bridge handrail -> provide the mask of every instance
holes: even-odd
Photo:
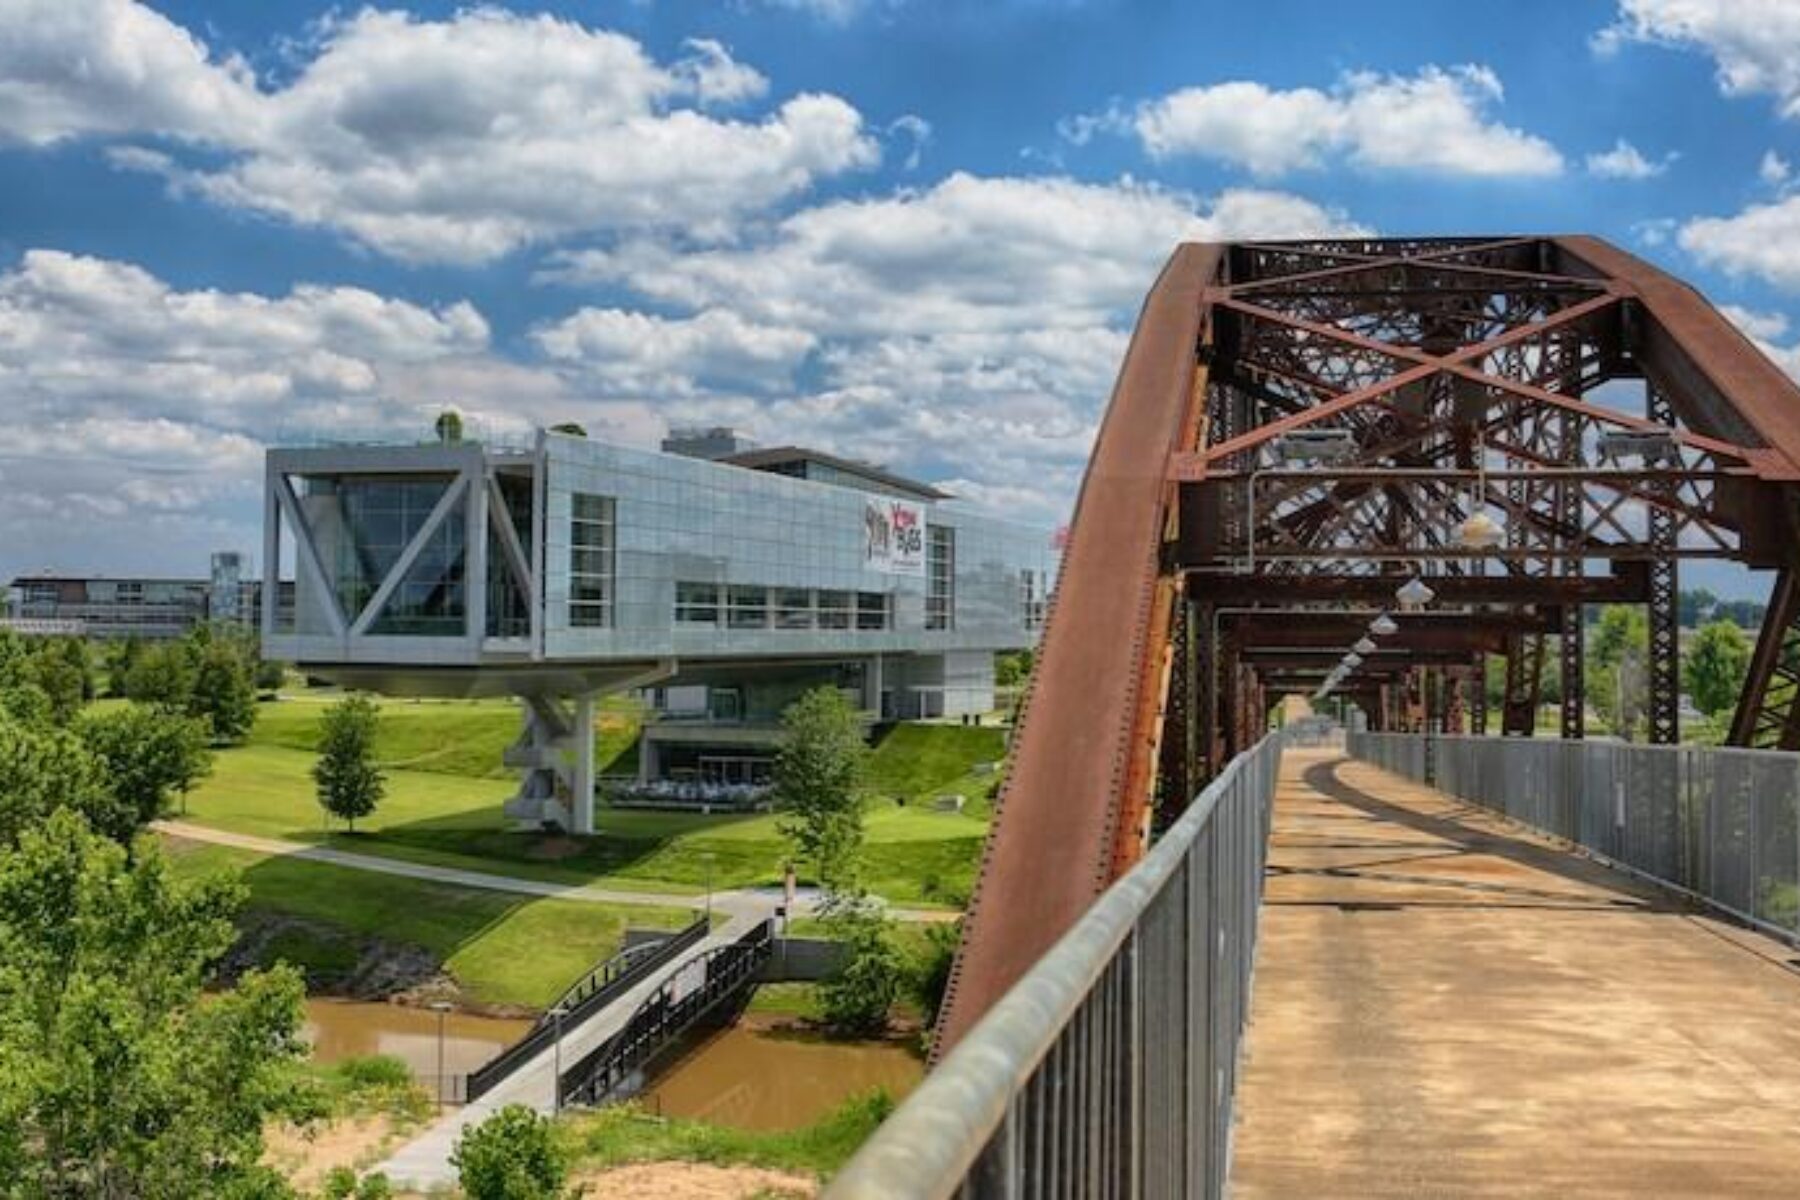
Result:
[[[1269,809],[1282,741],[1273,733],[1231,761],[1142,860],[1108,889],[1067,933],[998,1001],[862,1147],[824,1193],[828,1200],[907,1200],[965,1195],[1056,1195],[1075,1175],[1073,1194],[1112,1194],[1110,1181],[1159,1179],[1166,1194],[1217,1196],[1223,1187],[1236,1053],[1248,1001],[1248,979],[1269,827]],[[1205,978],[1207,994],[1191,1005],[1187,983]],[[1204,1148],[1176,1142],[1185,1134],[1207,1141]]]
[[[705,938],[711,925],[704,915],[686,927],[664,939],[624,949],[602,962],[569,987],[554,1005],[538,1018],[531,1030],[469,1074],[466,1087],[468,1101],[479,1098],[552,1043],[556,1035],[554,1011],[561,1007],[563,1027],[573,1026],[622,995],[667,962]]]
[[[1800,939],[1800,753],[1749,748],[1638,744],[1599,739],[1579,740],[1363,732],[1349,735],[1346,752],[1580,848],[1596,860],[1681,894],[1798,946]]]

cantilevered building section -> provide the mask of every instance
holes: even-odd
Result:
[[[544,431],[525,449],[473,443],[273,449],[266,460],[265,583],[294,576],[292,612],[263,607],[264,653],[349,685],[400,695],[521,697],[525,728],[506,760],[525,775],[509,814],[588,833],[593,827],[592,704],[604,692],[655,686],[662,710],[645,726],[642,771],[725,782],[753,782],[768,764],[781,709],[802,691],[824,684],[845,689],[871,720],[969,715],[993,708],[993,653],[1034,644],[1055,573],[1051,532],[971,513],[936,490],[858,462],[796,449],[753,451],[727,431],[711,430],[650,452]]]

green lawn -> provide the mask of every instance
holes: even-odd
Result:
[[[592,965],[618,951],[626,926],[673,929],[691,922],[693,911],[676,907],[612,906],[456,887],[214,846],[189,845],[173,857],[180,873],[192,875],[220,869],[236,871],[249,889],[248,909],[303,918],[351,935],[372,936],[425,948],[456,978],[470,998],[481,1003],[544,1007]],[[345,940],[303,934],[277,943],[277,953],[301,965],[333,966],[346,951]]]
[[[488,745],[495,763],[508,737],[496,738],[500,717],[517,720],[510,705],[385,702],[377,740],[388,769],[388,795],[352,838],[329,830],[314,797],[311,772],[320,702],[293,699],[260,707],[257,733],[248,745],[218,753],[213,774],[187,799],[187,819],[243,833],[307,842],[329,841],[361,852],[567,883],[586,883],[676,894],[779,882],[788,851],[774,815],[716,815],[601,809],[599,837],[579,843],[511,831],[500,808],[513,786],[501,771],[490,772],[472,746]],[[896,727],[875,750],[871,761],[867,864],[871,889],[897,903],[961,906],[969,892],[986,830],[987,795],[997,776],[972,769],[1003,754],[1003,736],[998,729],[936,725]],[[934,811],[929,800],[947,792],[963,793],[971,802],[964,813]]]
[[[653,1117],[632,1103],[565,1115],[558,1123],[558,1135],[578,1167],[610,1167],[630,1162],[679,1161],[748,1165],[828,1176],[840,1168],[892,1110],[894,1103],[884,1091],[850,1099],[812,1125],[788,1132],[758,1132],[733,1129],[693,1120]]]

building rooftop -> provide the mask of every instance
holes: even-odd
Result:
[[[836,472],[928,500],[946,500],[952,498],[950,494],[924,483],[894,474],[876,465],[840,457],[816,450],[797,446],[782,446],[750,450],[720,457],[717,461],[750,469],[766,471],[779,471],[785,467],[815,464],[827,467]]]

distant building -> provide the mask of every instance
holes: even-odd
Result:
[[[272,449],[267,460],[265,583],[285,573],[280,557],[291,553],[298,589],[293,615],[263,614],[264,654],[348,684],[396,694],[518,695],[526,707],[525,731],[506,759],[526,776],[509,814],[591,831],[594,778],[588,737],[596,695],[647,688],[659,707],[644,731],[639,762],[644,775],[727,785],[756,782],[772,763],[781,711],[805,690],[824,685],[843,689],[871,721],[978,714],[994,707],[993,653],[1035,644],[1056,569],[1050,531],[966,511],[939,490],[871,465],[799,448],[751,449],[725,428],[672,435],[662,454],[544,431],[526,452],[466,444]]]
[[[210,579],[193,579],[116,576],[65,576],[45,574],[16,577],[8,586],[4,626],[26,635],[72,635],[111,640],[134,637],[151,640],[180,638],[197,624],[213,621],[250,625],[260,609],[262,581],[241,579],[242,557],[234,552],[214,554]],[[291,611],[292,583],[281,584],[279,603]]]

